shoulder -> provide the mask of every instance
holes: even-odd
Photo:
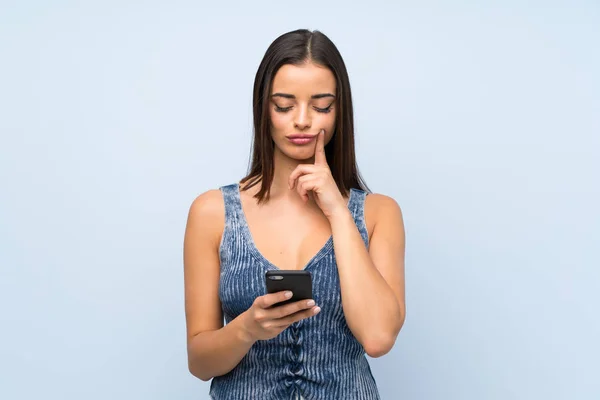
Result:
[[[365,208],[371,208],[375,210],[378,210],[384,213],[391,212],[401,212],[401,209],[397,201],[393,198],[387,195],[376,193],[368,193],[365,200]]]
[[[223,196],[220,189],[211,189],[198,195],[191,203],[189,212],[191,217],[209,218],[213,218],[223,213],[224,211],[224,203]]]
[[[375,193],[369,193],[366,197],[364,207],[365,219],[370,226],[371,231],[377,227],[377,225],[390,223],[396,225],[403,226],[403,212],[398,202],[394,198],[387,195]]]
[[[225,208],[223,196],[220,189],[210,189],[194,198],[189,208],[187,224],[187,230],[196,232],[200,234],[204,237],[209,237],[218,241],[223,230],[225,219]]]

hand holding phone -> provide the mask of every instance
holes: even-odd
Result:
[[[244,328],[249,341],[267,340],[275,337],[292,324],[303,319],[319,314],[320,309],[312,299],[312,283],[309,274],[304,271],[270,271],[266,273],[267,294],[257,297],[251,307],[241,315]]]

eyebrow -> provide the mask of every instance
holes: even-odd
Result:
[[[312,99],[317,99],[326,98],[330,97],[335,98],[334,94],[328,93],[319,93],[321,94],[316,94],[311,96]],[[270,97],[280,97],[288,99],[295,99],[295,96],[291,94],[283,93],[275,93]]]

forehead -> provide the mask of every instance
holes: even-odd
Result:
[[[314,94],[321,93],[330,93],[335,94],[336,88],[336,83],[334,75],[328,68],[316,65],[312,63],[305,63],[307,64],[295,65],[287,64],[282,66],[277,72],[274,78],[271,93],[279,92],[292,94],[298,97],[309,97]]]

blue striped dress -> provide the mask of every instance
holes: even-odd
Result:
[[[353,335],[346,322],[342,308],[340,285],[333,245],[331,236],[325,244],[303,268],[312,274],[314,301],[322,308],[319,314],[293,324],[273,339],[256,342],[236,367],[227,374],[213,378],[210,387],[210,398],[217,400],[256,400],[283,399],[296,400],[300,398],[308,400],[375,400],[380,398],[376,384],[363,348]],[[266,294],[265,277],[266,271],[279,269],[262,255],[255,245],[242,208],[239,184],[231,184],[220,188],[224,198],[225,208],[225,226],[220,247],[220,280],[219,295],[226,324],[251,307],[256,297]],[[361,190],[351,189],[348,206],[366,246],[368,246],[368,235],[364,218],[364,203],[367,193]]]

